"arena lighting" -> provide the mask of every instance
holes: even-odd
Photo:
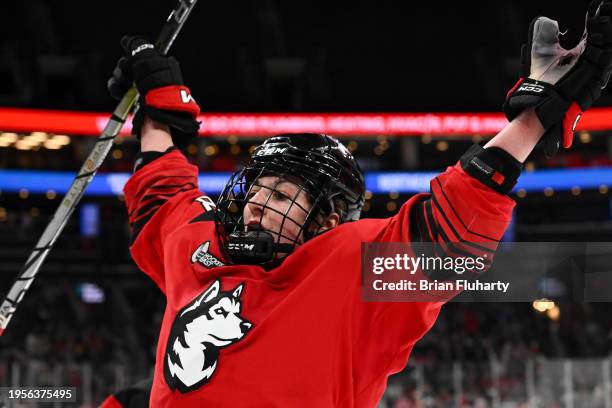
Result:
[[[43,144],[46,149],[55,150],[59,149],[63,147],[63,144],[58,143],[56,142],[52,139],[45,141],[44,144]]]
[[[502,129],[507,122],[502,113],[206,113],[197,118],[201,121],[200,136],[250,136],[261,137],[280,133],[307,132],[326,133],[339,136],[382,136],[387,135],[410,136],[440,136],[493,135]],[[0,129],[22,133],[38,131],[76,135],[99,136],[111,113],[107,113],[9,108],[0,108]],[[612,108],[593,108],[584,114],[577,127],[577,131],[603,131],[612,129]],[[131,124],[129,120],[120,135],[130,135]]]
[[[17,141],[18,140],[18,136],[16,133],[10,132],[5,132],[0,134],[0,141],[4,142],[13,143]]]
[[[571,191],[577,187],[583,190],[598,190],[602,194],[607,194],[612,183],[612,167],[596,168],[555,170],[538,170],[528,173],[523,173],[514,190],[519,198],[523,198],[528,192],[542,193],[546,187],[555,192],[564,191]],[[74,179],[74,174],[70,172],[37,171],[15,170],[0,170],[0,189],[4,192],[18,192],[22,189],[27,189],[33,194],[46,194],[51,188],[58,194],[65,193]],[[365,198],[371,198],[371,194],[410,194],[429,191],[430,180],[440,173],[437,172],[367,172],[365,176],[367,193]],[[108,196],[122,194],[123,187],[129,178],[131,173],[105,173],[96,175],[85,194],[92,196]],[[217,173],[212,172],[199,176],[199,185],[201,190],[212,195],[220,194],[231,174],[222,172]]]
[[[94,304],[101,303],[105,302],[106,298],[105,294],[104,289],[95,283],[84,282],[76,285],[76,292],[80,298],[84,303]]]
[[[592,139],[590,132],[587,131],[583,131],[579,133],[579,140],[583,143],[589,143],[593,140]]]
[[[23,140],[18,140],[15,144],[15,148],[17,148],[19,150],[31,150],[32,148],[32,144],[27,141],[22,139]]]
[[[66,135],[54,135],[50,140],[57,144],[64,145],[66,145],[70,143],[70,137]]]
[[[32,132],[30,135],[25,137],[25,139],[38,142],[43,142],[47,140],[48,138],[48,134],[44,132]]]
[[[543,312],[548,311],[552,309],[556,306],[554,301],[544,298],[533,301],[532,306],[532,307],[539,312]]]
[[[28,136],[26,136],[17,141],[16,144],[22,144],[26,145],[26,144],[31,146],[31,147],[40,145],[41,143],[41,141],[34,138],[35,139],[33,139]]]
[[[556,305],[546,311],[547,317],[552,320],[555,321],[559,320],[560,316],[560,308]]]
[[[438,141],[436,144],[436,149],[439,151],[447,151],[449,147],[449,145],[447,141],[441,140],[443,141]]]

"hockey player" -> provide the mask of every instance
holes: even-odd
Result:
[[[508,94],[504,110],[511,122],[483,147],[475,145],[457,163],[431,181],[431,193],[416,195],[404,203],[395,217],[359,220],[364,200],[364,179],[358,165],[347,149],[331,136],[311,134],[280,135],[267,140],[254,151],[250,163],[231,178],[216,204],[197,189],[198,170],[176,149],[197,133],[199,108],[183,81],[177,60],[160,56],[152,45],[140,37],[125,37],[121,43],[127,55],[121,59],[108,85],[112,95],[119,97],[134,80],[142,97],[133,128],[142,148],[125,192],[133,238],[130,249],[136,264],[154,280],[168,299],[158,344],[150,406],[273,407],[374,407],[381,398],[389,375],[403,369],[414,345],[434,323],[443,302],[363,302],[360,295],[360,247],[362,242],[443,242],[451,253],[456,242],[471,251],[492,252],[509,224],[514,203],[508,196],[520,173],[521,165],[541,138],[551,155],[561,145],[569,148],[576,121],[598,96],[609,77],[612,65],[612,6],[608,1],[590,6],[585,37],[577,47],[569,51],[559,47],[557,22],[542,17],[533,21],[523,57],[524,68],[521,80]]]

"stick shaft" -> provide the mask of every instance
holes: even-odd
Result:
[[[5,298],[0,308],[0,336],[2,335],[21,301],[29,288],[47,256],[67,223],[71,215],[83,196],[86,189],[92,180],[108,154],[115,138],[119,133],[139,97],[138,92],[133,86],[123,97],[113,112],[102,133],[98,138],[95,145],[77,174],[70,188],[62,200],[50,221]],[[180,31],[197,0],[180,0],[169,16],[160,33],[155,45],[162,54],[166,54]]]

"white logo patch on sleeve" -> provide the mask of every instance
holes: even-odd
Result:
[[[193,253],[191,257],[191,263],[199,263],[207,268],[211,268],[226,265],[216,257],[208,252],[209,251],[210,241],[206,241],[197,248]]]

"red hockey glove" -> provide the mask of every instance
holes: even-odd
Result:
[[[508,93],[503,108],[508,120],[512,120],[526,108],[533,108],[546,131],[542,141],[546,155],[550,157],[557,153],[560,144],[565,148],[571,147],[574,130],[583,112],[587,109],[599,98],[601,91],[607,84],[612,72],[612,3],[608,0],[596,0],[590,4],[586,17],[586,28],[581,40],[575,48],[567,50],[560,46],[558,22],[545,17],[537,17],[531,22],[527,44],[523,45],[521,59],[521,78]]]
[[[142,37],[134,37],[124,36],[121,41],[121,45],[126,55],[119,60],[107,85],[110,92],[113,97],[120,99],[134,81],[140,94],[139,104],[133,119],[133,133],[139,137],[145,115],[154,120],[169,126],[174,144],[178,146],[185,146],[190,139],[196,135],[200,124],[195,120],[200,112],[200,108],[191,95],[189,90],[184,84],[179,63],[175,58],[162,56],[149,41]]]

